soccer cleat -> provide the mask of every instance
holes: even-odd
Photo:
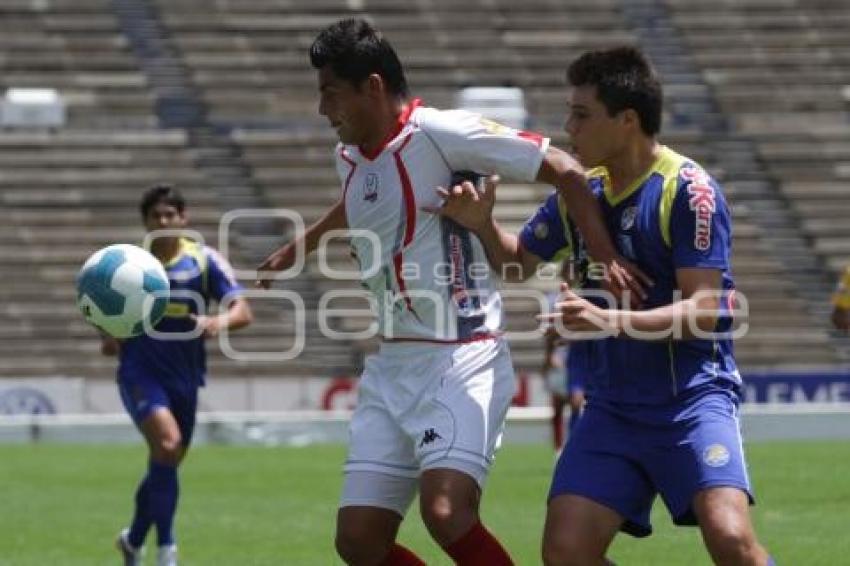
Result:
[[[172,545],[159,546],[157,557],[157,566],[177,566],[177,547],[173,543]]]
[[[129,529],[124,529],[120,532],[116,542],[116,547],[122,554],[124,561],[124,566],[142,566],[143,560],[143,548],[136,548],[131,545],[128,538],[129,533]]]

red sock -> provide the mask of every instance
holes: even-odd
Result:
[[[426,563],[419,558],[410,550],[396,543],[395,543],[387,555],[382,562],[380,566],[426,566]]]
[[[564,427],[563,418],[564,406],[560,401],[553,398],[552,402],[553,414],[551,424],[553,428],[553,439],[555,447],[555,450],[559,450],[563,446],[564,440]]]
[[[476,523],[465,535],[444,549],[458,566],[513,566],[513,561],[502,546],[480,522]]]

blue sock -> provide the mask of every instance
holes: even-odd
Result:
[[[133,518],[129,530],[128,539],[131,545],[137,548],[142,547],[148,531],[152,522],[149,511],[148,498],[149,490],[148,483],[149,473],[140,482],[135,495],[135,508]]]
[[[179,485],[176,467],[161,464],[151,461],[149,470],[148,483],[148,497],[150,513],[153,522],[156,526],[159,546],[174,544],[173,525],[179,493]]]
[[[769,555],[768,559],[767,566],[776,566],[776,564],[775,560],[771,557]]]

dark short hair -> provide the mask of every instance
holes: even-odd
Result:
[[[365,20],[358,18],[342,19],[319,32],[309,51],[311,65],[316,69],[322,69],[329,64],[335,75],[356,86],[372,74],[377,74],[383,78],[390,92],[397,96],[406,97],[409,92],[407,83],[402,65],[393,47],[382,35]]]
[[[156,205],[162,202],[174,207],[182,214],[186,206],[186,200],[179,191],[172,186],[167,184],[157,184],[147,189],[143,195],[139,206],[142,217],[147,218],[148,212]]]
[[[648,59],[637,47],[623,46],[604,50],[587,51],[571,63],[567,71],[567,81],[573,88],[588,85],[596,87],[597,95],[607,110],[610,117],[626,109],[633,109],[639,117],[641,128],[644,133],[650,136],[657,134],[661,129],[663,97],[661,84]]]

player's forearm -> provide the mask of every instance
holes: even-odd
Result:
[[[340,201],[335,205],[317,221],[308,227],[303,234],[298,235],[291,241],[281,247],[268,258],[264,267],[271,267],[276,270],[281,271],[287,270],[294,265],[298,258],[299,254],[308,255],[316,249],[323,236],[330,231],[347,229],[347,219],[345,213],[344,203]]]
[[[578,228],[584,239],[590,256],[596,261],[607,264],[618,256],[603,219],[599,203],[587,184],[585,176],[573,171],[569,171],[562,176],[562,182],[558,185],[559,193],[565,201],[569,215]]]
[[[339,201],[324,215],[315,223],[306,230],[303,238],[304,250],[306,254],[312,253],[317,248],[322,236],[333,230],[343,230],[348,228],[344,201]]]
[[[618,256],[602,217],[602,213],[597,200],[590,189],[582,166],[566,152],[550,146],[538,173],[537,180],[555,186],[566,203],[570,218],[576,225],[584,238],[590,255],[595,261],[607,264]]]
[[[253,314],[248,301],[244,298],[239,298],[232,303],[228,310],[220,315],[221,322],[221,326],[225,327],[229,330],[237,330],[247,326],[253,322]]]
[[[649,341],[666,339],[683,340],[699,338],[705,338],[710,334],[715,332],[718,316],[717,317],[718,303],[709,299],[701,300],[690,298],[650,310],[640,311],[617,310],[613,312],[614,324],[618,335]]]
[[[526,279],[531,274],[526,274],[523,265],[517,237],[502,229],[492,217],[490,222],[476,233],[483,246],[489,262],[492,269],[498,272],[505,280],[514,281],[520,281]]]

